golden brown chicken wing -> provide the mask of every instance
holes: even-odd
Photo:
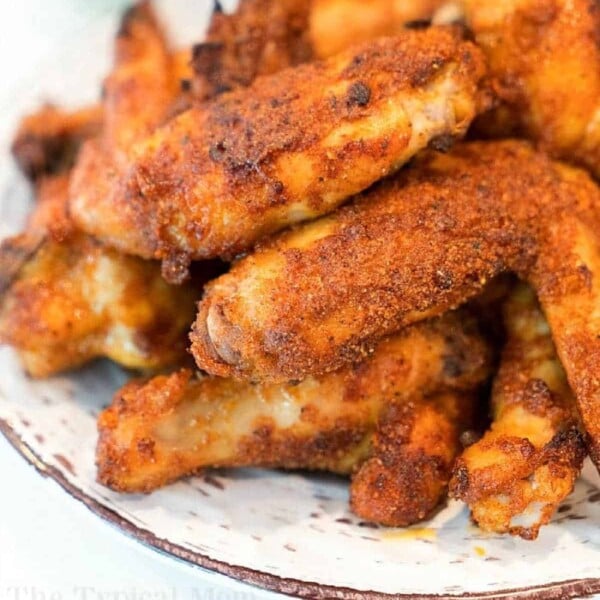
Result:
[[[492,397],[494,415],[491,428],[480,441],[466,449],[457,462],[451,484],[451,494],[469,504],[474,519],[484,530],[518,535],[526,539],[535,539],[541,526],[548,523],[559,504],[571,491],[580,472],[585,454],[584,438],[580,430],[573,396],[556,353],[548,325],[536,301],[534,291],[522,283],[512,294],[504,308],[505,320],[508,337],[499,371],[495,379]]]
[[[586,0],[461,0],[467,25],[473,30],[475,39],[488,58],[494,90],[502,105],[490,115],[486,115],[478,124],[479,130],[494,135],[522,134],[538,142],[541,147],[556,157],[577,163],[590,169],[596,177],[600,177],[600,49],[598,42],[600,27],[600,4]]]
[[[44,377],[66,369],[74,368],[96,357],[105,356],[129,368],[153,369],[170,365],[185,358],[185,333],[194,314],[195,289],[187,286],[172,287],[161,278],[159,264],[121,254],[106,248],[88,236],[74,233],[61,243],[48,238],[27,259],[0,300],[0,342],[14,346],[19,352],[26,370],[34,377]]]
[[[311,4],[309,24],[309,36],[315,56],[322,58],[329,57],[350,47],[379,37],[397,34],[407,25],[418,24],[430,20],[436,9],[443,4],[444,0],[313,0]]]
[[[66,369],[74,368],[96,357],[106,356],[127,367],[149,369],[170,365],[185,358],[185,334],[194,315],[194,302],[205,279],[199,272],[193,285],[174,287],[162,280],[158,263],[124,255],[102,245],[89,236],[74,231],[66,215],[68,176],[64,175],[42,180],[38,188],[39,199],[29,221],[27,232],[0,244],[0,330],[0,342],[14,346],[19,352],[25,368],[34,377],[44,377]],[[210,277],[210,269],[205,265],[205,275]]]
[[[393,527],[407,526],[427,518],[444,497],[454,462],[461,449],[460,436],[472,426],[477,397],[476,390],[445,390],[423,397],[416,395],[404,403],[390,402],[383,407],[372,439],[368,458],[359,468],[352,480],[350,502],[352,511],[366,521]]]
[[[167,275],[176,280],[189,260],[231,254],[247,249],[260,237],[285,226],[327,212],[353,194],[398,167],[420,149],[442,137],[460,136],[480,107],[483,97],[477,88],[484,71],[478,50],[470,43],[461,41],[455,30],[443,28],[409,32],[396,38],[382,40],[324,62],[302,65],[256,81],[250,88],[222,95],[214,101],[181,114],[135,148],[136,160],[120,183],[111,182],[110,190],[78,185],[70,206],[78,226],[127,252],[167,260]]]
[[[113,69],[105,81],[103,99],[104,125],[100,136],[85,143],[76,161],[71,180],[71,195],[86,195],[98,202],[109,193],[111,183],[126,166],[135,142],[147,135],[166,117],[175,100],[180,84],[177,78],[180,74],[181,60],[178,54],[170,53],[168,43],[148,1],[142,1],[132,6],[124,15],[115,41]]]
[[[214,13],[204,42],[194,46],[192,63],[194,71],[193,84],[193,95],[196,100],[205,100],[227,91],[250,85],[258,76],[275,73],[285,68],[307,62],[312,56],[307,30],[309,3],[305,0],[241,0],[234,14],[225,14],[218,5]]]
[[[469,421],[471,392],[487,377],[490,367],[490,351],[471,317],[461,312],[415,326],[388,340],[362,362],[323,377],[310,377],[299,383],[276,385],[254,385],[229,379],[194,376],[187,370],[141,383],[131,383],[115,395],[113,405],[100,415],[97,460],[100,482],[120,491],[149,491],[207,466],[260,466],[319,469],[348,474],[370,456],[381,456],[395,478],[387,486],[398,490],[388,502],[390,518],[411,520],[421,518],[438,502],[449,476],[449,458],[455,450],[458,429]],[[364,514],[369,512],[362,501],[372,484],[359,473],[354,484],[357,508]],[[371,439],[381,414],[384,426],[372,448]],[[415,505],[410,496],[417,488],[429,490]],[[424,465],[424,473],[404,468],[402,457],[412,466]],[[392,457],[383,438],[395,440]],[[376,521],[384,511],[369,513]],[[442,389],[445,394],[429,398]]]
[[[165,34],[153,11],[149,0],[144,0],[131,6],[123,16],[114,45],[114,67],[104,82],[103,104],[104,108],[104,127],[102,133],[104,146],[118,166],[127,159],[134,143],[149,134],[161,121],[179,89],[178,73],[175,69],[174,57],[170,50]]]
[[[211,283],[199,307],[199,313],[192,336],[192,351],[200,367],[214,374],[262,380],[283,380],[335,369],[371,350],[378,339],[414,322],[444,312],[477,293],[492,276],[512,270],[531,282],[539,295],[586,426],[594,441],[591,453],[600,460],[600,325],[596,317],[600,294],[594,273],[600,272],[600,251],[596,232],[600,229],[600,191],[584,172],[551,161],[524,142],[467,143],[448,154],[428,153],[394,178],[384,182],[334,214],[280,235],[234,265],[230,272]]]

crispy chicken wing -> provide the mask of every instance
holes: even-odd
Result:
[[[419,24],[430,19],[437,8],[443,4],[445,0],[370,0],[366,2],[362,0],[312,0],[311,4],[309,24],[309,37],[315,56],[325,58],[333,55],[347,48],[379,37],[393,35],[401,31],[404,25]]]
[[[180,84],[177,78],[180,74],[181,60],[177,54],[170,53],[167,40],[147,0],[134,5],[124,14],[115,42],[113,69],[105,81],[103,99],[104,125],[100,136],[84,144],[72,173],[70,194],[76,196],[84,195],[91,203],[101,203],[103,198],[109,194],[111,181],[117,178],[126,166],[135,142],[147,135],[164,120],[176,99]]]
[[[416,321],[444,312],[477,293],[492,276],[512,270],[534,285],[550,323],[559,354],[575,392],[585,425],[593,440],[592,455],[600,461],[600,328],[596,307],[600,301],[596,272],[600,272],[600,251],[596,232],[600,229],[600,190],[584,172],[553,162],[521,141],[464,144],[449,154],[427,153],[412,166],[331,215],[280,235],[234,265],[230,272],[211,283],[200,305],[192,339],[192,351],[200,368],[214,374],[264,380],[282,380],[332,370],[368,352],[378,339]]]
[[[71,112],[62,110],[52,105],[46,105],[21,120],[11,146],[12,154],[22,172],[31,180],[35,180],[41,176],[68,171],[72,166],[81,144],[86,140],[98,134],[102,124],[102,108],[98,105],[87,107]]]
[[[444,497],[454,462],[461,449],[460,435],[471,427],[477,395],[475,390],[444,390],[424,397],[417,394],[404,403],[389,402],[382,406],[377,425],[370,446],[368,458],[361,464],[352,480],[350,500],[352,511],[366,521],[394,527],[407,526],[427,518]]]
[[[489,61],[494,89],[502,105],[490,115],[486,115],[478,125],[479,130],[498,135],[523,134],[539,143],[542,148],[555,156],[587,167],[600,178],[600,4],[589,0],[461,0],[466,22],[473,31],[476,41],[485,52]]]
[[[32,376],[43,377],[67,369],[76,367],[96,357],[106,356],[127,367],[148,369],[167,366],[185,358],[185,333],[194,316],[194,300],[203,282],[200,276],[193,285],[178,287],[170,286],[163,280],[157,263],[123,255],[102,245],[89,236],[73,231],[66,214],[68,175],[42,181],[39,190],[40,197],[25,234],[3,242],[0,248],[0,330],[0,342],[12,345],[18,350],[26,369]]]
[[[323,62],[303,65],[258,80],[249,88],[222,95],[212,102],[184,112],[137,146],[135,162],[119,182],[111,181],[110,190],[78,186],[70,207],[79,227],[129,253],[166,260],[166,272],[172,279],[184,273],[188,260],[232,255],[249,247],[260,237],[294,223],[329,211],[349,197],[395,169],[429,143],[461,135],[484,101],[477,85],[484,73],[480,54],[472,44],[462,41],[454,29],[434,28],[376,42]]]
[[[503,354],[500,369],[495,379],[492,397],[494,415],[491,428],[480,441],[466,449],[457,462],[450,488],[454,496],[468,503],[474,519],[484,530],[518,535],[526,539],[535,539],[541,526],[548,523],[559,504],[571,491],[580,472],[585,454],[585,442],[579,428],[574,399],[552,341],[549,327],[536,301],[534,292],[523,283],[513,292],[504,309],[508,339]]]
[[[227,91],[250,85],[258,76],[271,74],[309,60],[312,54],[307,32],[309,4],[306,0],[241,0],[234,14],[225,14],[218,6],[214,13],[204,42],[194,46],[192,63],[194,71],[193,84],[193,95],[196,100],[205,100]]]
[[[164,32],[153,11],[149,0],[142,0],[127,10],[122,19],[114,45],[114,67],[104,82],[104,113],[103,144],[118,165],[126,160],[135,142],[149,134],[160,123],[179,88],[178,73]]]
[[[193,376],[189,370],[155,378],[146,383],[131,383],[115,395],[113,405],[100,415],[97,460],[100,482],[120,491],[148,491],[207,466],[261,466],[318,469],[348,474],[359,468],[352,485],[353,509],[365,519],[403,525],[421,519],[437,505],[447,483],[462,428],[470,424],[474,390],[489,375],[491,354],[472,317],[460,311],[417,325],[384,342],[360,363],[321,377],[309,377],[298,384],[254,385],[229,379]],[[380,474],[390,495],[383,499],[374,479]]]
[[[84,234],[74,234],[65,243],[47,239],[28,258],[0,301],[0,342],[12,345],[18,350],[27,371],[34,377],[44,377],[66,369],[74,368],[96,357],[105,356],[129,368],[153,369],[170,365],[185,358],[185,333],[193,317],[196,292],[192,287],[172,287],[161,278],[159,265],[110,250]]]

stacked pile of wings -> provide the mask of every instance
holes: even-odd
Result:
[[[113,69],[104,82],[100,104],[70,114],[50,105],[22,121],[12,148],[17,161],[36,189],[37,203],[23,234],[4,241],[0,251],[0,340],[16,348],[29,375],[42,378],[102,356],[147,374],[122,388],[99,418],[98,477],[103,484],[122,492],[147,492],[208,467],[258,466],[331,471],[351,477],[351,509],[364,520],[392,526],[406,526],[428,517],[447,494],[466,502],[482,529],[534,538],[572,489],[587,455],[600,467],[600,279],[600,135],[600,9],[589,0],[460,0],[451,4],[433,0],[242,0],[235,13],[226,15],[217,3],[204,43],[173,51],[147,1],[135,5],[124,15],[116,38]]]

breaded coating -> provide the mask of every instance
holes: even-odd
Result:
[[[143,369],[153,369],[169,366],[186,358],[186,333],[194,315],[194,302],[205,280],[215,273],[213,265],[205,265],[192,284],[177,287],[169,285],[161,278],[159,263],[124,255],[104,246],[89,236],[74,231],[66,214],[68,174],[42,179],[38,187],[39,199],[24,234],[4,241],[0,245],[0,342],[15,346],[28,373],[35,377],[45,377],[64,370],[77,367],[96,357],[106,356],[127,367]]]
[[[87,107],[71,112],[62,110],[52,105],[47,104],[34,113],[27,116],[21,120],[11,146],[12,154],[22,172],[31,180],[36,180],[41,176],[68,171],[72,166],[81,144],[86,140],[98,134],[102,124],[102,108],[98,105]]]
[[[475,39],[488,57],[494,90],[502,105],[490,115],[486,115],[478,124],[478,131],[497,136],[519,134],[536,141],[542,149],[559,158],[577,163],[588,168],[596,177],[600,176],[600,4],[588,0],[461,0],[467,25],[473,30]]]
[[[104,247],[90,237],[80,234],[73,234],[66,242],[57,242],[48,237],[28,258],[15,279],[0,300],[0,342],[16,347],[27,372],[34,377],[45,377],[64,370],[75,368],[96,357],[105,356],[126,367],[142,369],[153,369],[171,365],[185,357],[185,334],[194,313],[195,289],[186,286],[172,287],[161,278],[159,265],[133,257],[125,256]]]
[[[426,25],[433,15],[436,9],[443,4],[444,0],[312,0],[310,4],[309,36],[315,56],[319,58],[329,57],[352,46],[384,36],[396,35],[405,27]]]
[[[172,279],[183,275],[189,260],[217,256],[228,257],[249,248],[261,237],[291,224],[331,211],[349,197],[398,167],[430,142],[447,145],[452,137],[462,135],[486,98],[477,87],[485,71],[479,51],[450,28],[431,28],[426,31],[408,31],[401,36],[381,40],[323,62],[302,65],[256,81],[251,87],[222,95],[215,100],[182,113],[136,147],[136,159],[119,183],[112,182],[110,193],[95,194],[79,188],[72,199],[71,210],[79,227],[125,252],[165,260],[165,274]]]
[[[67,214],[67,205],[69,182],[69,173],[59,175],[45,176],[39,179],[36,184],[36,204],[34,210],[29,214],[26,229],[24,233],[0,240],[0,295],[10,286],[22,268],[31,258],[44,242],[46,237],[51,237],[56,241],[60,241],[67,237],[72,230],[72,224]]]
[[[391,414],[390,405],[398,403],[399,436],[412,437],[413,445],[423,447],[422,463],[438,464],[437,456],[446,452],[445,447],[435,448],[428,445],[428,427],[417,427],[427,402],[424,398],[437,390],[472,390],[486,378],[490,370],[490,350],[471,317],[463,313],[450,313],[439,319],[412,327],[382,343],[376,351],[360,363],[322,377],[308,377],[303,382],[278,385],[254,385],[229,379],[195,376],[188,370],[142,382],[130,383],[115,395],[113,403],[99,418],[100,436],[97,451],[98,477],[101,482],[118,491],[149,491],[207,466],[259,466],[318,469],[348,474],[373,453],[370,442],[380,414]],[[437,502],[439,498],[430,494],[424,502]],[[401,476],[418,479],[419,473],[407,473]],[[420,519],[423,509],[411,513]],[[411,492],[400,489],[400,496]],[[427,476],[435,477],[435,468]],[[382,451],[379,444],[373,451]]]
[[[202,101],[239,87],[248,87],[258,76],[275,73],[285,68],[311,60],[312,54],[307,32],[310,3],[306,0],[241,0],[233,14],[225,14],[217,3],[205,40],[193,48],[192,64],[194,72],[192,83],[194,99]]]
[[[383,337],[411,323],[440,314],[478,293],[489,279],[502,272],[513,271],[533,285],[540,298],[592,444],[591,455],[600,462],[600,327],[596,308],[600,302],[596,272],[600,272],[600,251],[596,232],[600,230],[600,190],[584,172],[552,161],[522,141],[464,143],[449,154],[427,153],[410,168],[374,188],[334,214],[278,236],[236,263],[229,273],[211,283],[202,301],[192,336],[192,351],[199,367],[213,374],[261,380],[299,379],[305,375],[333,370],[364,355]]]
[[[167,108],[173,100],[179,87],[172,54],[164,32],[153,11],[149,0],[144,0],[131,6],[123,15],[114,46],[114,67],[104,82],[103,100],[104,114],[103,142],[116,162],[125,161],[134,143],[149,134],[164,116]]]
[[[360,467],[352,481],[350,503],[353,512],[366,521],[393,527],[407,526],[427,518],[445,495],[453,464],[461,449],[460,435],[471,427],[477,397],[474,391],[446,390],[423,398],[416,395],[406,403],[390,402],[383,407],[371,444],[369,457]]]
[[[133,5],[124,14],[115,42],[113,69],[105,81],[103,97],[104,125],[100,136],[83,145],[72,174],[70,196],[83,197],[91,204],[102,203],[102,199],[109,195],[111,184],[127,166],[135,142],[147,135],[164,120],[176,99],[180,84],[177,78],[180,74],[181,61],[177,54],[170,53],[167,40],[147,0]]]
[[[522,283],[514,291],[504,307],[507,340],[492,394],[493,422],[490,429],[480,441],[467,448],[456,463],[450,489],[453,496],[467,502],[478,525],[486,531],[518,535],[526,539],[536,539],[541,526],[548,523],[560,503],[570,493],[580,472],[585,454],[584,438],[579,428],[574,399],[551,338],[550,329],[537,303],[534,291]]]

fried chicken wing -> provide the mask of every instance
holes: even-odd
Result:
[[[600,49],[598,33],[600,29],[600,5],[588,0],[514,0],[499,2],[495,0],[461,0],[467,25],[473,30],[476,41],[485,52],[489,61],[494,90],[502,105],[490,115],[486,115],[478,124],[478,129],[493,135],[523,134],[539,143],[542,148],[556,157],[577,163],[590,169],[596,177],[600,176]]]
[[[381,40],[324,62],[302,65],[258,80],[247,89],[224,94],[212,102],[184,112],[137,146],[136,159],[124,178],[106,194],[78,187],[70,208],[79,227],[126,252],[166,260],[168,276],[183,272],[188,260],[232,255],[250,247],[260,237],[294,223],[329,211],[349,197],[395,169],[430,142],[461,135],[484,101],[478,87],[484,69],[479,52],[471,43],[461,41],[454,29],[442,28],[408,32],[400,37]]]
[[[97,460],[100,482],[120,491],[149,491],[207,466],[261,466],[318,469],[349,474],[369,456],[382,456],[396,478],[387,487],[398,488],[395,497],[388,502],[389,518],[420,519],[437,503],[448,479],[447,457],[454,452],[454,432],[469,419],[469,395],[489,374],[491,353],[472,318],[464,313],[450,313],[439,319],[412,327],[384,342],[360,363],[322,377],[310,377],[299,383],[276,385],[255,385],[230,379],[195,376],[188,370],[155,378],[146,383],[131,383],[115,395],[113,405],[100,415]],[[354,484],[357,508],[365,514],[364,497],[371,483],[359,473]],[[402,456],[429,467],[423,476],[396,463]],[[373,447],[369,445],[381,413],[388,429],[381,432]],[[383,438],[393,437],[397,446],[392,462]],[[421,500],[411,499],[411,486],[430,490]],[[432,417],[440,418],[439,435],[431,431]],[[427,397],[443,389],[448,400]],[[452,409],[461,404],[460,416]],[[377,520],[383,511],[370,515]],[[399,404],[397,411],[389,407]]]
[[[102,123],[102,108],[98,105],[87,107],[71,112],[62,110],[52,105],[46,105],[37,111],[21,120],[11,146],[12,154],[22,172],[31,180],[35,180],[44,175],[68,171],[72,166],[81,144],[86,140],[98,134]]]
[[[88,236],[74,231],[66,215],[68,176],[64,175],[42,181],[39,188],[40,198],[30,219],[26,234],[4,241],[0,247],[0,329],[0,342],[14,346],[18,350],[25,368],[32,376],[43,377],[78,366],[96,357],[106,356],[127,367],[148,369],[169,366],[185,357],[185,333],[194,316],[194,299],[204,280],[199,276],[194,285],[179,287],[170,286],[163,280],[157,263],[123,255],[102,245]]]
[[[122,19],[114,45],[114,67],[104,82],[104,105],[105,121],[103,131],[103,143],[117,163],[126,160],[135,142],[149,134],[160,122],[179,88],[172,54],[164,32],[154,13],[149,0],[142,0],[127,10]]]
[[[400,32],[405,25],[418,24],[430,20],[436,9],[443,4],[443,0],[370,0],[366,2],[362,0],[312,0],[309,23],[309,35],[315,57],[326,58],[357,44],[372,40],[378,37],[393,35]]]
[[[194,314],[195,289],[186,286],[173,288],[161,278],[159,265],[110,250],[87,236],[75,233],[64,242],[58,242],[49,238],[43,241],[26,260],[18,274],[0,300],[0,342],[16,347],[27,372],[34,377],[45,377],[60,371],[77,367],[94,358],[104,356],[130,368],[153,369],[170,365],[185,358],[185,333]]]
[[[91,204],[101,203],[103,198],[108,196],[111,184],[127,166],[135,142],[147,135],[164,120],[176,99],[181,84],[177,79],[180,74],[181,58],[170,52],[167,40],[147,0],[134,4],[124,15],[115,41],[113,69],[105,80],[103,97],[104,125],[100,136],[84,144],[72,173],[70,195],[85,196]]]
[[[193,95],[196,100],[205,100],[239,87],[248,87],[258,76],[275,73],[285,68],[308,61],[312,54],[307,32],[309,4],[306,0],[241,0],[234,14],[225,14],[218,6],[214,13],[204,42],[194,46],[192,63],[194,72],[193,85]]]
[[[492,400],[494,413],[492,426],[482,439],[465,450],[456,464],[450,489],[453,496],[468,503],[475,521],[485,530],[522,536],[526,539],[536,539],[541,526],[548,523],[561,501],[572,491],[574,483],[580,472],[585,454],[585,442],[579,428],[574,399],[552,341],[549,328],[530,287],[521,284],[512,294],[505,306],[504,313],[508,337],[499,371],[495,379]]]
[[[364,354],[383,336],[458,305],[481,290],[486,281],[502,272],[512,271],[530,282],[538,293],[592,442],[591,452],[597,462],[600,458],[600,328],[597,315],[600,293],[595,275],[600,269],[600,251],[596,232],[600,229],[600,190],[584,172],[553,162],[521,141],[464,144],[448,154],[427,153],[410,168],[376,187],[336,213],[276,237],[233,266],[230,272],[211,283],[201,303],[192,338],[192,351],[199,367],[213,374],[261,380],[283,380],[336,369]]]
[[[474,390],[446,390],[424,397],[416,395],[404,403],[390,402],[383,407],[371,442],[369,456],[361,465],[352,480],[350,503],[353,512],[366,521],[393,527],[407,526],[427,518],[438,505],[446,491],[453,464],[461,449],[460,440],[461,433],[471,427],[477,395]]]

